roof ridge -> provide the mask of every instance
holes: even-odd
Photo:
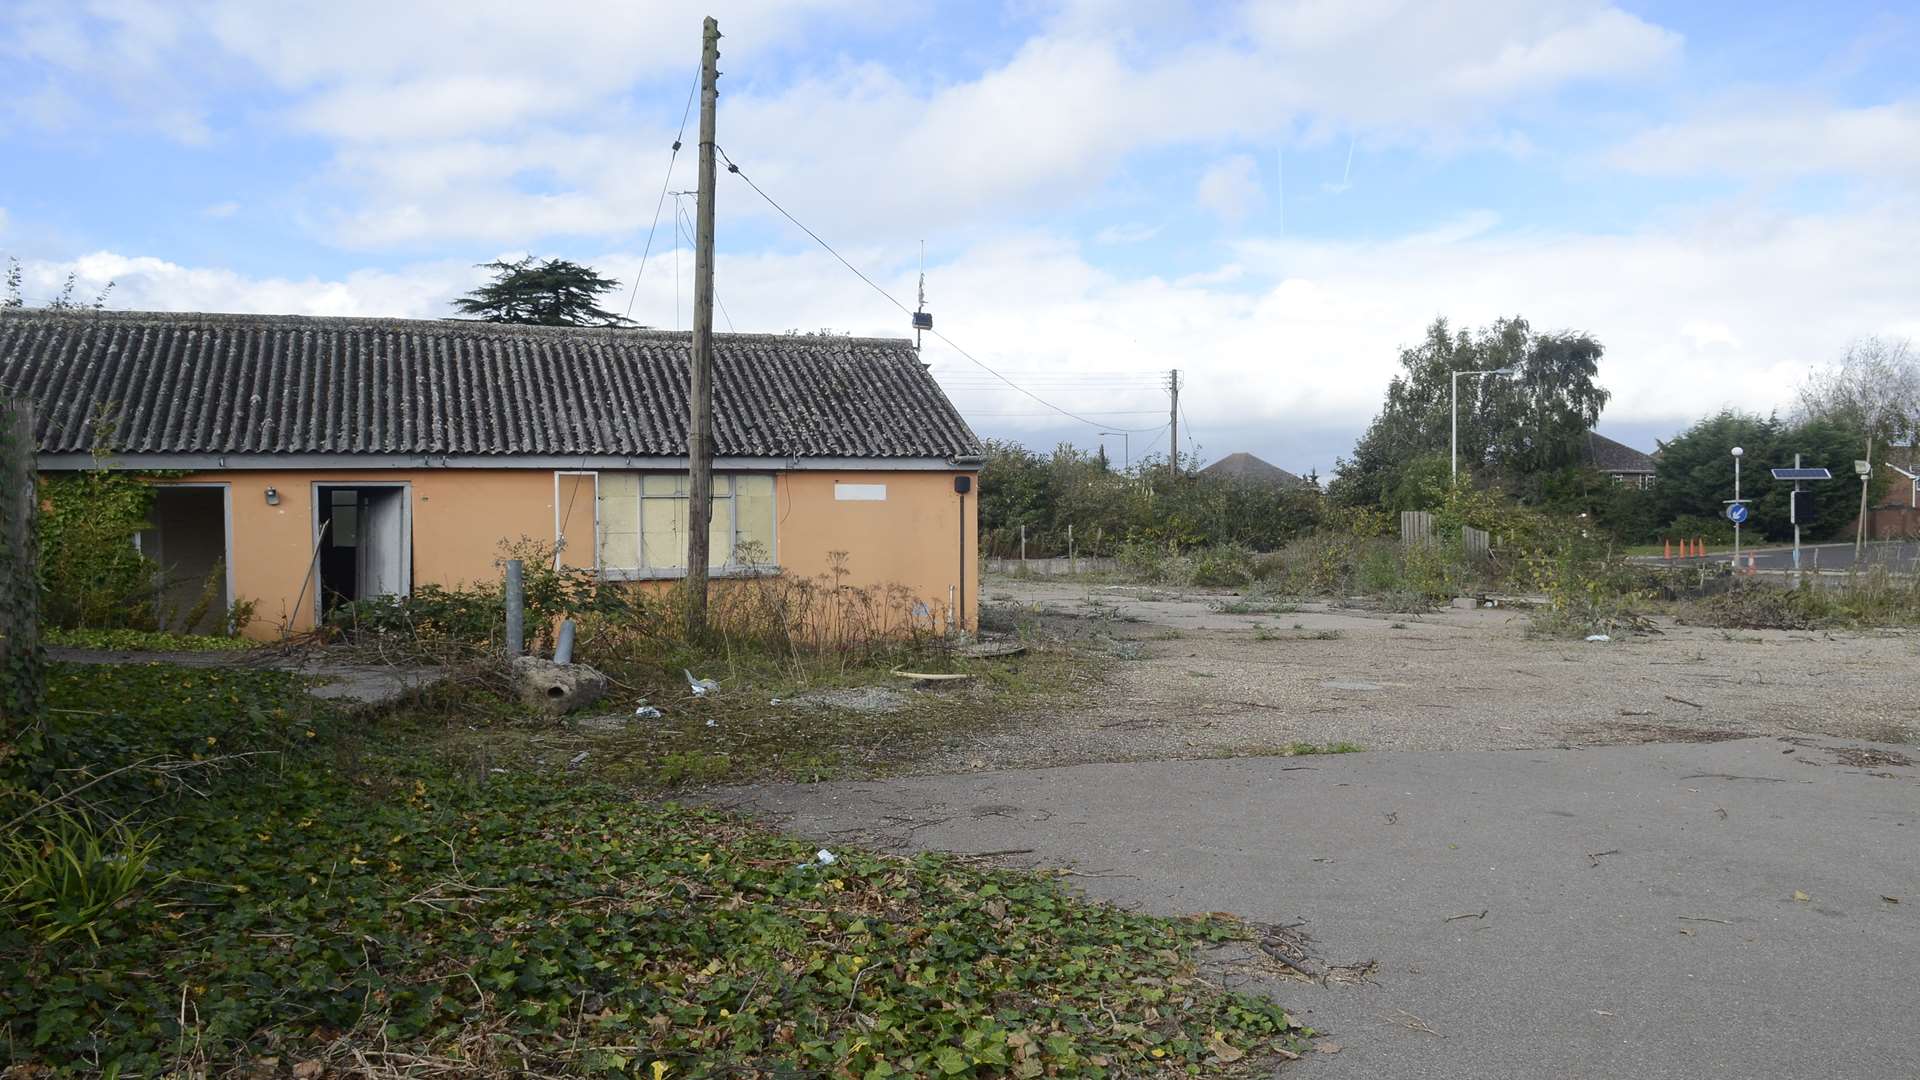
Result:
[[[240,325],[269,323],[313,326],[439,328],[482,334],[558,337],[615,335],[623,339],[689,339],[692,332],[646,327],[558,326],[450,318],[435,319],[365,315],[323,315],[76,308],[72,309],[12,308],[0,310],[0,318],[78,321],[197,323],[227,325]],[[851,336],[761,332],[756,333],[716,332],[714,338],[738,341],[773,341],[810,344],[846,343],[895,345],[912,341],[907,337]]]

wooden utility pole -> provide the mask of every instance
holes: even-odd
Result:
[[[1169,387],[1171,401],[1170,408],[1170,464],[1173,475],[1177,477],[1180,473],[1179,428],[1179,406],[1180,372],[1176,369],[1170,370]]]
[[[704,20],[703,34],[693,308],[690,359],[690,411],[688,431],[688,523],[686,585],[686,629],[690,639],[702,638],[707,632],[713,445],[712,338],[716,106],[720,31],[711,15]]]

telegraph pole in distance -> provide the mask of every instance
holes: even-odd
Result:
[[[712,330],[716,120],[719,29],[711,15],[704,20],[703,33],[693,309],[690,357],[690,390],[688,440],[688,520],[686,584],[686,629],[690,640],[702,637],[707,633],[713,445]]]
[[[1172,369],[1169,374],[1170,408],[1170,466],[1175,477],[1180,476],[1179,425],[1179,407],[1180,373],[1178,369]]]

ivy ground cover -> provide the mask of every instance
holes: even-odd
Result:
[[[31,926],[0,918],[0,1053],[24,1074],[387,1075],[1066,1076],[1231,1075],[1265,1068],[1306,1035],[1273,1001],[1217,989],[1196,968],[1195,949],[1245,933],[1231,922],[1161,920],[1082,901],[1048,877],[978,869],[943,857],[901,859],[845,850],[823,865],[814,846],[711,811],[647,803],[611,786],[465,764],[441,753],[434,732],[416,723],[324,711],[284,673],[134,665],[54,668],[44,760],[15,771],[15,782],[56,791],[134,765],[81,793],[95,815],[124,817],[158,841],[142,888],[84,932],[48,941]]]

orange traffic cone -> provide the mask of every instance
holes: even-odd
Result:
[[[1664,559],[1669,562],[1673,559],[1672,544],[1670,539],[1664,540]]]

